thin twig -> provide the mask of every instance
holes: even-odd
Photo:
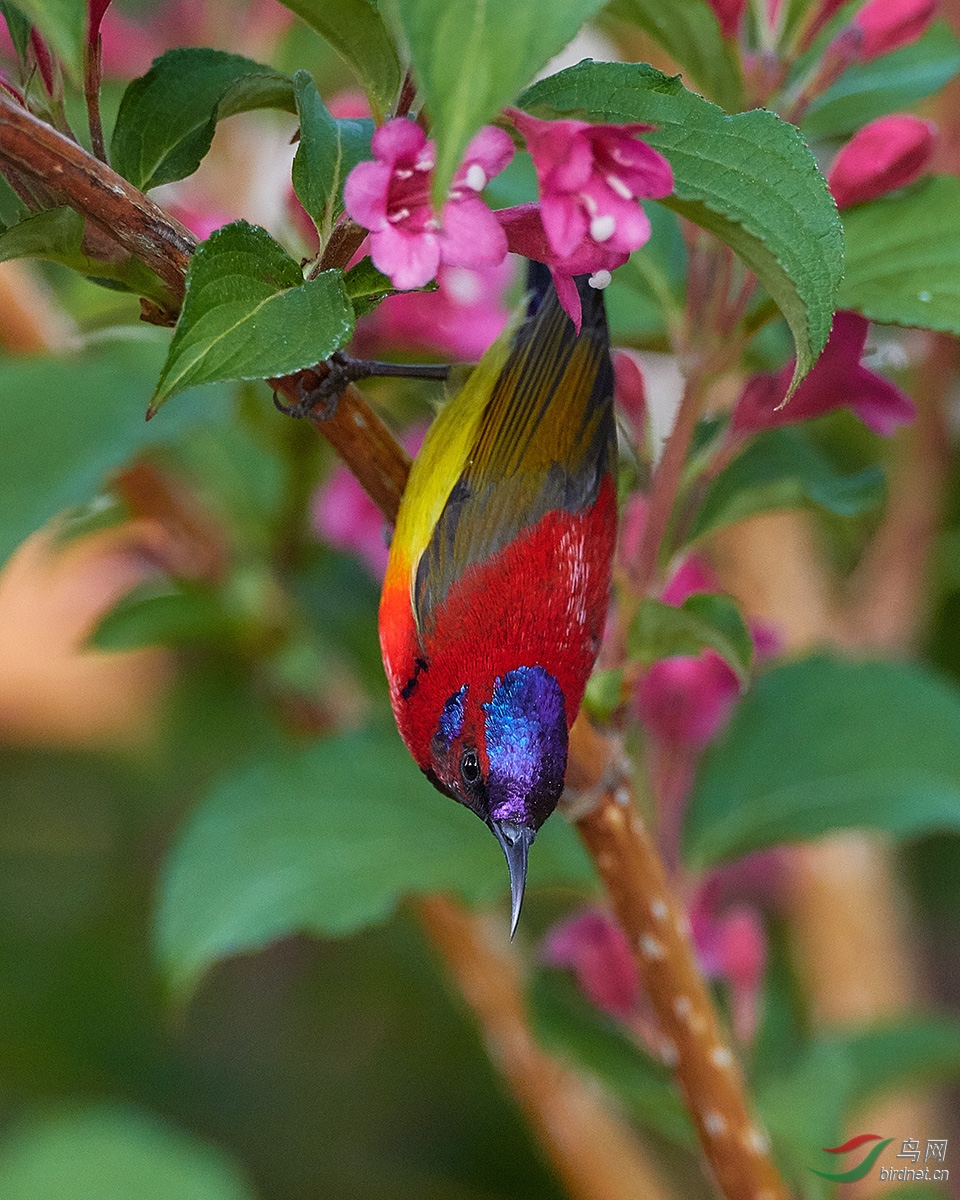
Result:
[[[100,108],[101,69],[102,59],[102,40],[98,33],[95,38],[87,42],[86,53],[84,87],[88,116],[88,123],[93,153],[100,161],[107,163],[107,157]]]

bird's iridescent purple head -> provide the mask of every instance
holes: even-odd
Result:
[[[564,786],[568,738],[564,697],[556,678],[541,666],[521,666],[495,679],[490,700],[481,704],[466,684],[446,699],[431,744],[432,767],[427,774],[440,789],[472,809],[489,826],[504,851],[509,868],[512,899],[511,933],[515,929],[525,886],[528,852],[539,828],[555,808]]]
[[[517,668],[496,680],[491,701],[483,705],[485,742],[489,766],[487,777],[488,823],[504,851],[510,875],[512,903],[511,937],[516,927],[524,893],[529,848],[539,828],[555,808],[563,789],[567,755],[568,735],[563,694],[555,677],[540,666]]]
[[[564,697],[556,678],[540,666],[523,667],[511,671],[495,681],[491,702],[483,705],[485,716],[485,743],[489,766],[487,785],[490,820],[509,821],[537,830],[554,810],[563,788],[568,740]]]

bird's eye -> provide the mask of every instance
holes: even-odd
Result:
[[[480,777],[480,766],[478,757],[476,751],[472,750],[468,750],[463,753],[461,760],[460,767],[462,778],[467,785],[471,785],[477,782]]]

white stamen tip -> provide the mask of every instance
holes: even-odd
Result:
[[[686,996],[682,995],[676,997],[673,1002],[673,1008],[676,1015],[679,1019],[684,1020],[688,1019],[693,1010],[693,1005],[691,999]]]
[[[653,915],[656,919],[662,921],[668,916],[669,910],[667,905],[661,898],[656,898],[651,901],[650,908]]]
[[[410,210],[407,208],[400,208],[388,214],[387,220],[391,223],[396,224],[406,219],[410,216]]]
[[[605,214],[593,217],[590,224],[590,236],[597,242],[601,243],[607,241],[612,237],[616,229],[616,222],[614,216],[610,214]]]
[[[474,162],[468,167],[465,178],[466,186],[475,192],[479,193],[484,189],[487,183],[487,178],[486,173],[483,168],[479,163]]]
[[[612,190],[618,194],[622,199],[629,200],[633,199],[633,195],[629,187],[617,176],[613,174],[609,174],[605,178],[606,183],[610,186]]]
[[[612,279],[611,272],[605,269],[600,269],[589,277],[588,282],[589,286],[597,290],[603,290],[611,283]]]
[[[639,942],[639,948],[644,957],[652,961],[663,960],[666,956],[666,952],[664,946],[654,938],[648,935],[644,935]]]
[[[729,1068],[733,1063],[733,1056],[731,1052],[728,1048],[717,1045],[711,1052],[710,1056],[713,1064],[719,1068]]]
[[[394,178],[401,180],[405,180],[411,178],[413,174],[413,169],[397,168],[394,171]]]

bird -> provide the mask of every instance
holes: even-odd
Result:
[[[435,419],[412,466],[398,512],[379,609],[379,635],[393,710],[401,737],[420,769],[438,790],[473,811],[492,831],[506,856],[511,890],[510,938],[516,930],[526,882],[529,849],[539,829],[555,809],[564,787],[569,734],[602,641],[608,608],[617,523],[617,438],[613,404],[613,374],[603,293],[584,276],[575,277],[583,312],[579,333],[563,308],[548,267],[530,260],[525,305]]]

